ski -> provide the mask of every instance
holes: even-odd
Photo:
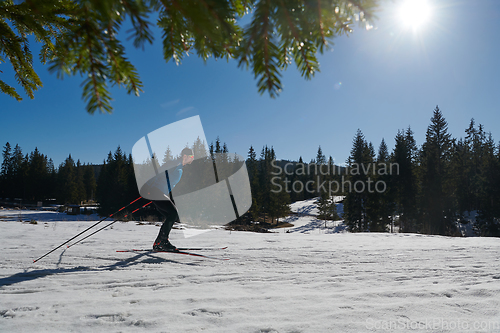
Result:
[[[118,250],[115,252],[120,252],[149,253],[165,253],[180,254],[187,255],[204,258],[210,259],[221,260],[229,260],[229,258],[221,258],[209,256],[202,254],[185,251],[181,250],[175,251],[155,251],[151,249],[133,249],[131,250]]]
[[[224,250],[228,248],[227,246],[225,247],[182,247],[178,247],[177,250],[182,251],[203,251],[220,250]],[[139,252],[147,252],[152,251],[154,250],[148,249],[132,249],[132,251]],[[168,252],[170,251],[166,251],[164,252]]]
[[[221,248],[215,247],[201,247],[195,248],[197,247],[187,248],[177,248],[178,250],[183,251],[202,251],[219,250],[224,250],[228,248],[227,246],[225,247],[219,247]]]

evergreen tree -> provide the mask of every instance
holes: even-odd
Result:
[[[395,146],[392,154],[391,161],[394,167],[390,170],[391,174],[391,180],[390,187],[393,194],[395,206],[395,214],[399,216],[399,224],[401,232],[417,232],[417,211],[416,200],[418,191],[417,186],[416,171],[415,171],[417,148],[410,126],[406,131],[398,131],[395,140]]]
[[[111,207],[112,203],[110,203],[108,199],[110,193],[109,189],[111,186],[111,180],[109,176],[108,167],[108,163],[106,162],[111,162],[112,156],[110,151],[108,154],[108,159],[104,160],[97,180],[96,189],[96,198],[100,205],[99,209],[99,213],[103,215],[111,214],[113,212]]]
[[[315,161],[314,161],[316,165],[314,179],[315,183],[315,187],[317,191],[316,195],[318,196],[320,202],[327,204],[329,197],[329,193],[322,192],[322,188],[320,185],[324,183],[327,179],[324,174],[326,167],[327,167],[326,162],[326,158],[322,151],[321,146],[319,146],[318,149]],[[322,201],[325,200],[325,202]]]
[[[11,156],[11,160],[10,164],[12,169],[12,190],[11,195],[15,198],[24,198],[24,194],[25,190],[27,165],[25,157],[23,155],[21,147],[17,143]]]
[[[431,123],[427,130],[425,143],[423,145],[421,155],[421,177],[420,181],[422,188],[420,200],[421,204],[422,213],[421,217],[424,229],[426,233],[443,235],[450,235],[454,230],[452,222],[454,219],[455,212],[452,206],[453,200],[450,191],[450,168],[451,150],[453,141],[448,131],[447,123],[437,105],[431,119]]]
[[[129,94],[139,95],[143,86],[136,68],[127,58],[122,40],[132,38],[134,47],[138,48],[154,41],[150,19],[155,19],[157,27],[162,31],[163,54],[166,61],[174,60],[179,65],[186,54],[195,53],[205,61],[209,58],[222,59],[234,58],[240,67],[251,68],[257,82],[259,92],[268,92],[273,98],[283,89],[280,79],[281,73],[293,61],[304,78],[311,79],[319,68],[317,53],[322,53],[329,48],[334,37],[350,33],[355,20],[366,27],[378,4],[378,0],[290,1],[219,0],[215,1],[176,1],[172,4],[167,1],[105,0],[101,1],[39,0],[16,2],[12,0],[5,0],[0,3],[0,24],[2,28],[0,52],[13,67],[16,79],[30,98],[34,98],[34,92],[43,85],[33,67],[32,55],[28,36],[33,35],[36,42],[41,44],[39,57],[42,63],[50,62],[50,71],[56,71],[59,77],[79,74],[84,77],[82,98],[87,102],[87,112],[111,112],[109,85],[124,86]],[[0,79],[0,91],[18,100],[23,99],[15,89]],[[252,18],[248,24],[241,26],[241,19],[251,12]],[[126,34],[121,31],[122,26],[132,27]]]
[[[215,149],[213,142],[211,142],[209,146],[209,150],[210,156],[213,158],[214,157]]]
[[[350,155],[347,161],[348,173],[348,186],[345,200],[344,201],[344,215],[345,222],[349,230],[353,232],[366,231],[369,229],[369,221],[367,218],[367,208],[368,198],[366,189],[368,178],[363,170],[363,166],[365,167],[372,163],[372,152],[361,131],[359,128],[353,141],[353,147]]]
[[[127,188],[127,192],[126,196],[132,200],[140,196],[137,185],[135,175],[133,159],[132,154],[129,154],[128,159],[125,159],[126,163],[125,164],[126,170]]]
[[[378,180],[376,173],[377,169],[375,161],[376,156],[374,147],[371,141],[369,142],[367,148],[366,155],[366,159],[363,165],[367,169],[362,171],[365,175],[365,188],[364,192],[365,198],[365,218],[366,230],[373,231],[374,232],[385,231],[385,226],[384,224],[387,219],[382,216],[383,212],[381,205],[381,195],[375,191],[375,185]]]
[[[170,161],[174,160],[174,156],[173,158],[172,152],[169,146],[168,145],[164,155],[163,160],[162,159],[163,164],[168,163]]]
[[[318,197],[316,202],[318,209],[318,218],[322,220],[329,220],[333,219],[332,205],[332,200],[329,193],[327,187],[327,191],[321,191],[321,190],[317,193]],[[329,179],[328,175],[325,175],[326,167],[327,167],[326,158],[322,151],[321,146],[319,146],[318,149],[315,162],[316,164],[317,172],[315,172],[315,179],[317,183],[322,184]],[[321,188],[316,183],[316,188]],[[333,205],[335,208],[335,203]]]
[[[453,186],[453,190],[455,194],[456,205],[458,210],[458,215],[462,218],[464,212],[473,210],[473,206],[476,201],[471,201],[472,196],[470,166],[471,168],[471,154],[467,146],[462,139],[460,139],[454,143],[452,149],[452,156],[450,169]]]
[[[111,213],[119,209],[125,203],[135,199],[139,196],[137,187],[133,175],[134,173],[132,159],[130,155],[128,158],[119,145],[113,155],[110,151],[97,180],[96,197],[100,205],[100,213],[105,214]]]
[[[34,152],[30,153],[28,164],[26,179],[26,199],[36,201],[46,199],[48,196],[46,192],[48,190],[49,182],[49,175],[47,167],[47,158],[43,155],[39,153],[38,148],[35,148]]]
[[[215,143],[215,153],[220,153],[218,154],[222,153],[221,141],[220,140],[219,136],[218,136]]]
[[[259,164],[259,171],[260,195],[262,206],[262,211],[261,211],[264,215],[264,222],[266,222],[266,217],[270,212],[270,206],[269,208],[271,189],[271,181],[270,168],[273,157],[269,148],[266,146],[261,149]]]
[[[195,156],[195,158],[199,158],[203,157],[208,156],[208,153],[206,149],[206,145],[204,141],[203,141],[198,137],[195,141],[192,148]]]
[[[260,196],[261,192],[258,171],[259,173],[258,162],[255,151],[253,147],[254,146],[250,146],[248,153],[248,157],[246,162],[249,178],[251,188],[252,198],[252,205],[250,209],[250,213],[253,219],[254,220],[258,220],[260,211],[261,211],[262,204]]]
[[[390,168],[388,148],[383,138],[378,150],[376,161],[376,174],[371,176],[372,178],[372,193],[368,193],[369,208],[367,212],[368,217],[371,221],[370,226],[370,230],[373,231],[383,232],[387,231],[387,227],[390,223],[390,217],[393,212],[393,197],[392,193],[388,188],[391,179],[390,172],[386,171]],[[378,186],[375,185],[380,182],[384,185],[378,192]]]
[[[316,161],[315,161],[317,165],[322,165],[326,164],[326,158],[322,151],[321,146],[319,146],[318,149],[316,157]]]
[[[483,154],[481,161],[481,170],[478,175],[480,184],[478,216],[476,218],[475,228],[477,233],[481,236],[487,236],[500,237],[500,162],[495,151],[496,149],[494,141],[490,133],[482,146]]]
[[[3,160],[1,165],[0,174],[0,194],[2,198],[10,197],[12,190],[12,179],[13,175],[12,164],[12,150],[11,146],[9,142],[7,142],[4,147],[2,153]]]
[[[2,176],[9,174],[11,167],[10,165],[11,161],[11,150],[12,152],[11,146],[9,142],[7,142],[4,147],[2,152],[2,156],[3,160],[1,166],[0,172]]]
[[[59,166],[58,173],[58,197],[59,201],[65,204],[78,204],[80,199],[78,191],[77,177],[77,173],[75,163],[73,159],[70,154],[63,163]]]
[[[272,164],[276,159],[276,155],[273,147],[264,146],[262,150],[258,164],[258,190],[256,194],[259,210],[260,208],[259,216],[264,215],[264,222],[269,222],[274,223],[277,218],[285,216],[289,210],[289,194],[285,191],[283,175],[278,176],[278,178],[271,174],[274,170]],[[271,221],[266,220],[267,217],[271,217]]]
[[[57,193],[57,173],[53,160],[49,158],[47,163],[48,183],[50,184],[48,187],[47,197],[51,199],[56,199]]]
[[[474,119],[471,119],[470,125],[466,130],[466,135],[462,155],[464,160],[461,167],[462,177],[463,177],[462,184],[464,187],[465,193],[460,193],[464,196],[459,197],[459,203],[468,211],[476,210],[480,208],[480,194],[482,182],[481,179],[481,174],[483,170],[483,163],[485,159],[486,147],[486,134],[481,123],[476,129]]]
[[[280,181],[281,187],[282,185],[282,190],[276,193],[270,193],[270,200],[268,204],[268,211],[271,218],[271,223],[277,223],[279,218],[285,217],[289,214],[290,210],[290,199],[289,194],[284,190],[284,186],[282,181]]]
[[[377,155],[377,162],[382,163],[386,162],[390,159],[389,158],[388,148],[384,138],[383,137],[379,147]]]
[[[86,200],[87,196],[86,195],[86,191],[84,179],[84,168],[85,166],[81,164],[80,160],[77,160],[76,167],[76,175],[77,197],[77,202],[79,203],[85,200]]]
[[[94,171],[92,165],[89,164],[84,167],[83,176],[83,181],[85,192],[85,200],[89,201],[93,201],[95,199],[96,189],[96,185],[97,187]]]
[[[291,180],[293,194],[295,201],[309,199],[311,195],[305,190],[305,186],[308,180],[307,175],[305,171],[305,165],[303,161],[302,156],[300,156],[298,161],[294,169],[294,176]],[[293,186],[295,180],[299,184],[294,190]],[[302,187],[302,191],[298,193],[295,192],[295,189],[297,190],[301,189]]]
[[[343,183],[342,182],[342,179],[340,173],[340,169],[336,167],[333,159],[330,155],[328,162],[328,171],[329,169],[328,181],[335,181],[339,184]],[[331,195],[342,195],[340,185],[337,192],[331,193],[329,194]],[[336,190],[338,189],[332,188],[332,190]]]
[[[323,194],[320,196],[316,202],[318,210],[318,219],[326,221],[331,220],[335,221],[340,219],[337,212],[337,208],[334,200],[334,198],[325,193],[321,193]]]
[[[271,217],[271,224],[277,222],[279,218],[286,216],[290,210],[289,203],[290,205],[290,196],[286,191],[283,177],[276,178],[273,184],[279,184],[279,189],[275,188],[271,191],[271,182],[272,176],[271,172],[273,171],[272,162],[276,160],[276,154],[273,147],[268,150],[266,145],[266,149],[264,153],[264,167],[263,169],[266,174],[264,178],[268,181],[267,191],[270,191],[263,196],[266,198],[265,204],[266,206],[264,211]]]

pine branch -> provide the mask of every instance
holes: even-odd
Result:
[[[104,74],[103,65],[93,56],[93,47],[91,38],[92,34],[91,23],[88,19],[89,12],[87,12],[85,31],[87,34],[86,39],[87,47],[90,63],[89,72],[90,78],[84,86],[83,96],[84,100],[88,101],[87,107],[87,111],[92,114],[98,109],[101,111],[106,111],[110,113],[112,109],[109,103],[110,99],[109,94],[105,88],[105,83],[103,78]]]
[[[4,81],[0,80],[0,91],[14,98],[18,101],[21,101],[22,99],[20,95],[18,94],[14,88],[6,84]]]
[[[134,32],[133,36],[135,36],[134,45],[136,48],[140,47],[144,48],[144,43],[149,41],[149,45],[153,43],[153,35],[151,30],[149,27],[148,15],[151,10],[140,1],[121,0],[120,3],[127,9],[127,13],[131,16],[132,23],[135,28],[128,30]]]
[[[310,75],[313,75],[317,68],[313,68],[312,62],[309,62],[308,57],[307,50],[310,48],[304,47],[304,43],[303,39],[299,35],[296,26],[293,24],[283,0],[280,0],[284,14],[287,20],[288,24],[291,29],[293,35],[298,49],[301,55],[301,59],[298,61],[296,60],[297,65],[299,68],[302,63],[306,67],[302,71],[302,75],[305,74],[307,79],[311,79]]]
[[[322,15],[321,0],[317,0],[318,6],[318,16],[320,32],[322,43],[322,45],[320,49],[320,52],[323,52],[323,45],[327,45],[327,42],[325,37],[323,24]]]
[[[264,60],[265,72],[267,79],[267,88],[270,92],[271,91],[273,86],[271,79],[270,81],[269,62],[269,38],[267,27],[268,29],[269,21],[269,11],[267,11],[264,15],[264,22],[263,26],[264,36]],[[267,1],[267,5],[266,8],[268,9],[269,5],[269,1]],[[271,97],[275,97],[272,94]]]
[[[15,77],[20,85],[22,86],[28,96],[33,99],[35,94],[32,92],[42,86],[41,81],[35,72],[32,67],[32,57],[29,51],[28,42],[26,38],[21,37],[17,37],[7,24],[0,20],[0,31],[3,33],[0,36],[0,43],[2,46],[1,51],[5,52],[10,61],[15,73]]]
[[[210,57],[217,58],[238,58],[238,67],[251,67],[260,93],[266,91],[275,98],[281,90],[280,71],[287,67],[290,53],[303,77],[310,79],[319,68],[315,54],[322,51],[328,40],[338,35],[351,33],[352,16],[359,15],[362,21],[371,18],[378,0],[337,0],[333,1],[277,0],[44,0],[27,0],[16,5],[13,0],[2,0],[0,4],[0,52],[6,55],[13,66],[16,79],[32,99],[41,83],[32,66],[32,57],[27,36],[33,34],[37,43],[42,43],[39,58],[42,64],[49,60],[49,71],[56,71],[59,78],[79,73],[88,77],[83,82],[83,97],[88,102],[87,111],[92,114],[96,109],[110,112],[110,96],[106,86],[107,82],[125,86],[129,94],[141,92],[142,83],[134,66],[125,56],[125,51],[121,43],[116,37],[125,19],[129,17],[133,27],[130,31],[135,48],[144,47],[144,43],[154,41],[150,27],[149,16],[153,11],[160,12],[157,24],[163,31],[163,57],[168,61],[173,58],[178,65],[192,48],[205,61]],[[254,18],[248,28],[241,28],[235,19],[245,16],[250,8],[255,8]],[[21,97],[12,88],[3,82],[2,91],[17,99]]]

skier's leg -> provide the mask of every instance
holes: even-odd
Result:
[[[165,220],[161,227],[158,235],[154,243],[154,247],[159,245],[164,247],[165,251],[171,248],[175,250],[175,246],[171,245],[169,241],[169,235],[172,228],[175,222],[179,221],[179,217],[178,212],[174,204],[169,200],[162,201],[153,201],[156,207],[165,218]]]

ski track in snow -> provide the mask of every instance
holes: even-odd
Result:
[[[68,250],[64,246],[36,263],[32,261],[91,225],[95,221],[58,221],[54,214],[40,214],[37,225],[15,222],[18,212],[1,210],[2,222],[0,265],[0,332],[240,332],[244,333],[353,332],[500,332],[500,238],[456,238],[410,234],[366,233],[328,233],[332,230],[308,228],[308,233],[299,232],[260,234],[219,230],[203,233],[195,237],[172,239],[177,246],[229,246],[226,250],[197,252],[231,259],[221,261],[167,253],[115,253],[118,249],[149,248],[158,231],[158,226],[117,223]]]

